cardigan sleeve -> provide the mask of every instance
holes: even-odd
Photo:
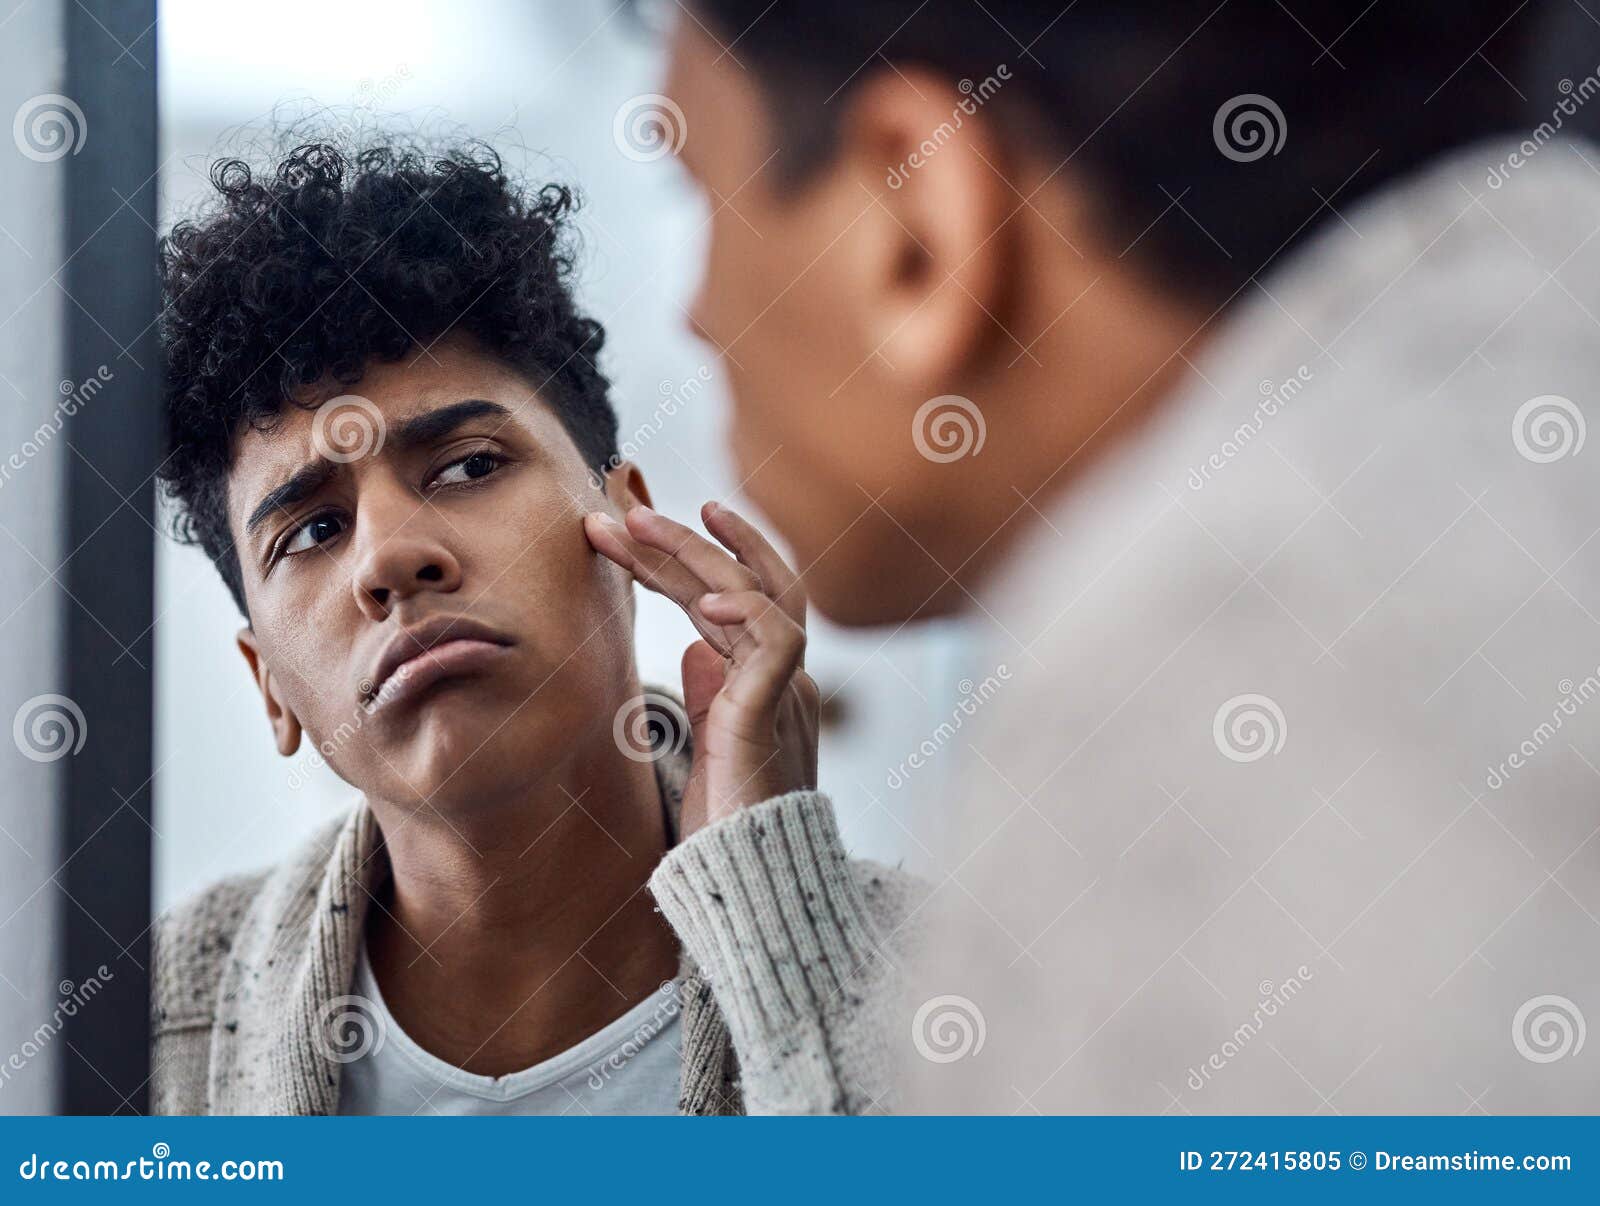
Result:
[[[847,857],[828,797],[818,792],[795,792],[757,804],[699,831],[668,853],[649,884],[669,923],[709,984],[726,1021],[738,1061],[745,1108],[751,1113],[848,1114],[886,1111],[892,1103],[893,1057],[901,984],[897,966],[909,944],[920,882],[900,871]]]

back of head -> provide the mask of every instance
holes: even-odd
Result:
[[[782,159],[795,180],[826,158],[849,92],[877,71],[915,64],[962,82],[963,92],[1006,66],[1006,83],[984,107],[1032,149],[1085,180],[1098,198],[1108,240],[1122,248],[1138,236],[1137,257],[1198,300],[1224,301],[1313,228],[1329,212],[1452,147],[1516,126],[1524,104],[1515,82],[1544,6],[1501,0],[1466,5],[1433,0],[1376,8],[1363,0],[1234,0],[1213,5],[1151,0],[1088,0],[1068,5],[1031,0],[696,0],[693,7],[758,75],[783,141]],[[1175,204],[1190,221],[1157,222]]]

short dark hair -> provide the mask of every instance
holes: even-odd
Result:
[[[1328,216],[1323,201],[1343,209],[1355,198],[1436,154],[1494,131],[1515,128],[1523,111],[1514,86],[1542,6],[1514,0],[1415,0],[1373,9],[1368,0],[1203,0],[982,0],[689,0],[706,25],[759,75],[781,147],[776,166],[798,181],[828,157],[848,93],[875,72],[915,63],[974,88],[1005,64],[1010,79],[996,88],[984,111],[1083,176],[1095,192],[1100,228],[1118,249],[1137,243],[1130,258],[1159,273],[1164,286],[1215,303],[1225,301]],[[1278,151],[1241,161],[1221,153],[1212,127],[1224,105],[1253,94],[1268,98],[1282,113],[1286,136]]]
[[[510,180],[496,151],[475,141],[432,150],[372,144],[351,152],[327,141],[298,145],[263,172],[238,157],[217,160],[209,173],[215,195],[200,214],[177,225],[160,243],[168,455],[158,475],[177,509],[176,536],[205,549],[246,616],[241,570],[226,512],[226,484],[236,437],[246,425],[269,430],[302,389],[323,381],[354,385],[372,362],[392,362],[457,330],[524,375],[554,409],[589,466],[602,470],[616,457],[617,421],[597,358],[604,340],[602,325],[580,312],[573,295],[572,191],[556,184],[526,191]]]

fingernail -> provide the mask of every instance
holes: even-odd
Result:
[[[719,504],[714,500],[705,503],[703,509],[703,514],[708,517],[717,512],[720,508]]]
[[[723,597],[720,593],[709,593],[702,596],[700,600],[702,605],[715,605],[721,601]]]

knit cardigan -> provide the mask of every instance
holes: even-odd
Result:
[[[648,884],[682,946],[678,990],[682,1006],[680,1111],[687,1114],[880,1112],[892,1097],[889,1028],[898,1029],[898,967],[912,942],[912,919],[926,891],[907,873],[846,857],[827,796],[802,790],[766,801],[703,829],[670,849]],[[338,1112],[341,1064],[335,1026],[345,1017],[369,902],[390,873],[378,823],[363,800],[273,870],[224,880],[161,918],[154,931],[152,1113],[329,1115]],[[674,830],[690,758],[685,750],[657,758],[657,777]]]

